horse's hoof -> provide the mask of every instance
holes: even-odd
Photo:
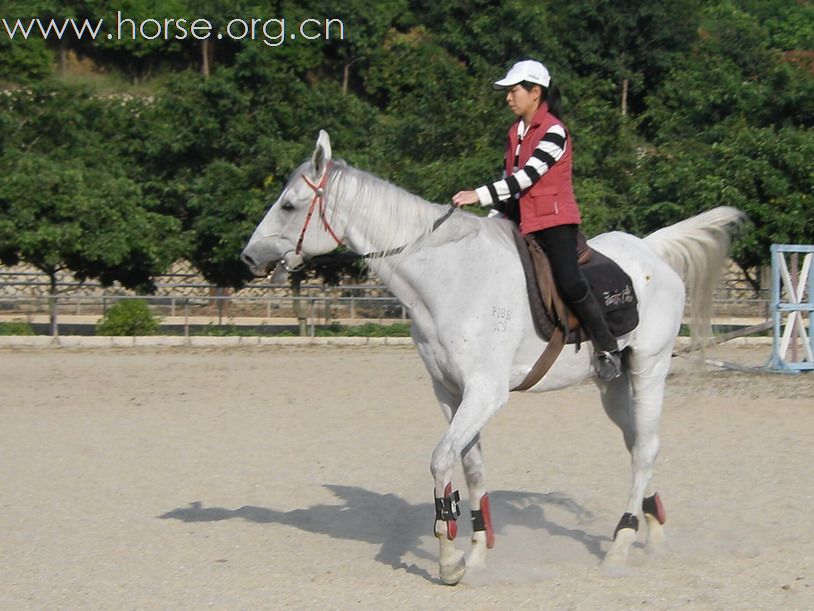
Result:
[[[626,558],[619,557],[618,555],[609,553],[605,557],[601,564],[602,573],[609,577],[620,577],[632,574],[631,570],[627,565]]]
[[[646,553],[654,555],[662,555],[667,552],[668,546],[662,524],[655,518],[649,514],[645,514],[648,526],[648,534],[644,549]]]
[[[453,561],[449,563],[440,564],[440,576],[443,583],[447,585],[455,585],[460,582],[466,571],[466,563],[464,553],[459,551]]]
[[[605,574],[611,576],[621,576],[629,573],[627,563],[630,547],[636,538],[637,532],[631,528],[624,528],[617,531],[615,539],[602,562],[602,569]]]
[[[609,577],[620,577],[630,575],[632,572],[627,562],[628,557],[628,553],[611,549],[605,556],[601,564],[601,570],[603,574]]]
[[[666,539],[662,538],[661,539],[653,540],[648,539],[644,547],[645,553],[652,556],[657,557],[666,555],[669,551],[669,545]]]
[[[485,545],[475,544],[472,548],[469,556],[466,561],[467,566],[471,568],[482,568],[486,566],[486,561],[487,549]]]

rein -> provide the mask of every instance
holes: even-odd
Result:
[[[382,257],[386,257],[399,254],[409,247],[412,244],[404,244],[400,246],[390,249],[379,251],[371,251],[365,254],[357,255],[360,258]],[[433,222],[430,233],[435,232],[458,208],[455,206],[451,206],[450,209]]]
[[[306,176],[301,176],[307,185],[314,191],[314,195],[310,203],[306,218],[295,249],[295,254],[300,255],[306,231],[312,218],[314,211],[318,208],[324,229],[329,232],[338,245],[342,245],[342,241],[336,234],[330,225],[326,216],[326,210],[324,192],[332,162],[329,161],[319,183],[315,184]],[[399,254],[409,247],[413,243],[408,243],[394,248],[378,251],[370,251],[364,254],[352,253],[347,253],[319,255],[310,259],[315,263],[326,263],[332,261],[346,261],[378,257],[387,257]],[[430,233],[434,232],[449,219],[456,210],[457,206],[450,206],[450,209],[433,222]]]

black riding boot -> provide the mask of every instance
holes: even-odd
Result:
[[[621,359],[617,341],[609,329],[600,305],[590,288],[585,296],[579,301],[570,304],[574,312],[580,320],[591,339],[595,349],[594,369],[599,380],[608,381],[621,377]]]

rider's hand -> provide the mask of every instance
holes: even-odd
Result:
[[[457,192],[452,198],[452,202],[455,206],[459,207],[467,205],[476,204],[481,203],[475,190],[466,190]]]

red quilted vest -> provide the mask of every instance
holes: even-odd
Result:
[[[572,186],[572,144],[569,137],[565,151],[561,158],[528,189],[522,193],[519,200],[521,233],[526,234],[561,225],[581,223],[581,217]],[[522,168],[531,156],[543,136],[552,125],[558,124],[565,128],[561,121],[548,112],[548,103],[543,103],[533,116],[531,124],[521,144],[518,167]],[[513,174],[515,153],[518,140],[517,128],[519,119],[509,127],[506,160],[506,176]]]

